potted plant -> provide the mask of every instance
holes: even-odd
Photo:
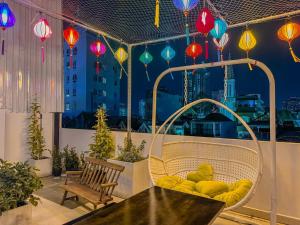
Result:
[[[80,169],[80,159],[78,155],[75,147],[72,147],[68,145],[63,148],[63,157],[65,169],[67,171],[76,171]]]
[[[60,148],[54,147],[53,151],[52,152],[52,175],[56,177],[57,177],[61,176],[62,170],[62,154],[59,149]]]
[[[92,127],[97,130],[96,131],[92,138],[93,139],[93,143],[89,145],[89,148],[90,156],[95,158],[100,159],[106,160],[112,157],[114,150],[115,152],[115,147],[113,139],[112,134],[106,123],[107,119],[106,114],[104,109],[100,107],[97,111],[95,117],[96,115],[96,124]]]
[[[51,157],[47,157],[43,154],[47,151],[51,151],[47,149],[46,150],[45,139],[43,135],[43,129],[41,126],[40,121],[41,115],[39,102],[38,104],[36,100],[31,103],[30,109],[31,113],[29,119],[30,120],[28,128],[28,133],[27,142],[29,146],[29,149],[31,157],[31,165],[37,168],[37,172],[38,176],[42,177],[51,175],[52,166],[52,162],[50,158]]]
[[[125,198],[127,198],[146,189],[150,186],[150,178],[148,170],[148,166],[146,158],[142,155],[146,144],[145,140],[142,141],[140,145],[136,146],[131,139],[130,135],[126,136],[124,139],[124,146],[118,146],[118,155],[116,159],[109,159],[110,162],[124,166],[125,168],[124,172],[121,175],[119,179],[119,185],[115,189],[115,195]]]
[[[37,206],[39,198],[35,197],[32,193],[43,187],[40,179],[37,175],[34,170],[27,162],[23,163],[22,162],[12,163],[0,159],[0,224],[11,225],[24,225],[31,224],[31,205]]]

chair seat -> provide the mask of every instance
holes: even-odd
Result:
[[[101,204],[105,204],[105,203],[110,201],[114,199],[113,198],[108,196],[102,196],[102,198],[100,201],[100,193],[92,189],[85,185],[74,183],[69,183],[71,184],[61,185],[61,188],[63,188],[63,189],[74,194],[86,199],[87,200],[96,205]]]

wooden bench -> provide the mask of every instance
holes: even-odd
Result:
[[[112,195],[114,189],[118,184],[117,182],[120,175],[124,168],[123,166],[118,165],[101,160],[96,159],[92,158],[86,158],[84,166],[82,171],[66,171],[67,178],[66,176],[65,184],[60,186],[65,190],[61,204],[63,205],[65,200],[74,198],[78,201],[79,196],[85,199],[93,204],[95,210],[97,207],[97,205],[102,204],[106,205],[108,202],[113,200]],[[75,196],[67,197],[69,191]]]

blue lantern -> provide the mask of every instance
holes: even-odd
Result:
[[[175,57],[176,53],[175,51],[171,46],[167,45],[162,51],[161,53],[161,57],[167,62],[169,69],[170,67],[170,61]],[[172,73],[170,74],[172,79],[174,80],[173,74]]]
[[[15,17],[11,10],[10,9],[7,3],[3,2],[1,3],[0,4],[0,26],[4,31],[7,28],[14,26],[15,22]]]
[[[15,17],[11,10],[10,9],[7,3],[3,2],[1,2],[0,5],[0,26],[2,30],[5,30],[7,28],[13,27],[15,23]],[[2,40],[2,45],[1,52],[3,56],[4,54],[4,40]]]
[[[147,80],[150,81],[150,80],[147,68],[148,67],[148,63],[149,65],[152,61],[153,60],[153,56],[146,50],[148,49],[146,49],[143,54],[139,57],[140,62],[142,62],[144,64],[146,71]]]
[[[210,32],[210,33],[214,38],[218,39],[222,38],[222,37],[226,31],[228,26],[226,22],[225,21],[221,19],[217,19],[217,21],[216,19],[214,23],[214,27]]]
[[[186,24],[185,24],[186,42],[188,46],[190,44],[190,40],[189,36],[190,34],[189,30],[188,17],[189,11],[190,11],[195,8],[198,4],[200,0],[173,0],[173,4],[174,4],[176,8],[182,11],[183,11],[185,18]]]

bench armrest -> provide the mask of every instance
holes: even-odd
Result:
[[[119,184],[117,183],[104,183],[106,184],[101,184],[99,185],[103,188],[114,186],[117,186]]]

